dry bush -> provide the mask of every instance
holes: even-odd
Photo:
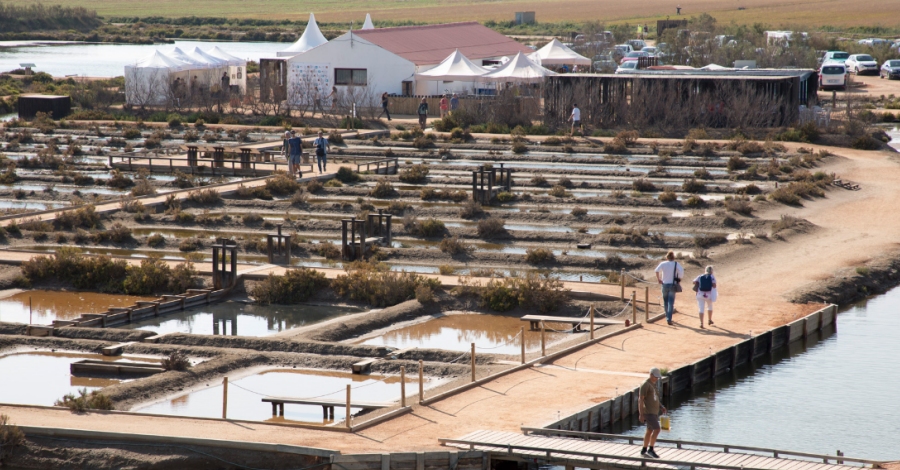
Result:
[[[749,154],[755,154],[764,152],[764,147],[756,141],[745,141],[736,146],[736,150],[742,154],[746,155]]]
[[[120,203],[120,208],[124,211],[130,213],[144,212],[145,207],[140,200],[138,200],[131,196],[130,196],[123,199]]]
[[[457,236],[452,237],[447,237],[442,240],[440,244],[440,251],[454,256],[459,255],[468,254],[474,251],[474,247],[466,243]]]
[[[572,195],[566,191],[565,187],[561,186],[555,186],[548,191],[548,195],[559,198],[569,197]]]
[[[423,304],[430,303],[434,301],[434,292],[432,288],[426,285],[421,285],[416,287],[414,292],[416,300]]]
[[[400,181],[412,184],[419,184],[427,182],[427,177],[429,173],[428,165],[422,164],[416,164],[401,170],[399,177]]]
[[[184,352],[176,351],[171,353],[160,361],[162,366],[166,371],[187,371],[191,366],[190,361]]]
[[[479,293],[483,306],[496,311],[507,311],[519,306],[528,309],[535,309],[542,313],[554,311],[566,303],[569,297],[569,290],[563,287],[562,281],[530,272],[523,277],[492,279],[483,285],[479,283],[470,283],[467,287]]]
[[[550,263],[556,261],[555,256],[551,250],[543,248],[536,248],[534,249],[530,248],[526,250],[526,262],[536,265],[539,264]]]
[[[323,183],[318,180],[310,180],[306,185],[306,191],[309,193],[313,194],[323,189]]]
[[[366,303],[375,307],[385,307],[397,304],[415,297],[416,289],[421,286],[426,286],[434,290],[440,288],[440,281],[424,277],[414,273],[391,271],[387,265],[368,262],[352,262],[346,268],[347,274],[339,276],[332,281],[332,288],[339,296]]]
[[[488,218],[480,220],[477,224],[477,232],[479,237],[486,238],[491,238],[506,234],[505,223],[503,219],[492,216]]]
[[[699,181],[694,178],[685,179],[682,186],[682,191],[689,193],[696,193],[705,192],[706,188],[705,184]]]
[[[478,216],[484,213],[482,205],[476,201],[470,199],[462,205],[459,211],[459,216],[463,218],[470,219]]]
[[[191,252],[196,251],[203,248],[203,243],[200,239],[196,238],[188,238],[182,240],[179,244],[179,250],[183,252]]]
[[[723,235],[698,235],[693,238],[693,242],[696,247],[703,248],[708,248],[714,245],[725,243],[727,242],[727,238]]]
[[[25,434],[20,428],[10,423],[8,415],[2,414],[0,417],[0,462],[5,462],[13,453],[17,448],[25,444]]]
[[[412,205],[406,202],[402,201],[392,201],[388,207],[388,212],[394,215],[401,216],[408,210],[413,209]]]
[[[627,131],[622,131],[617,134],[615,138],[616,140],[620,140],[624,145],[629,146],[635,144],[640,136],[638,132],[633,130]]]
[[[329,242],[319,242],[316,246],[315,250],[319,255],[324,257],[327,259],[339,259],[342,257],[341,253],[341,249],[333,243]]]
[[[210,188],[211,189],[202,189],[189,193],[188,200],[195,203],[203,205],[210,205],[220,203],[222,199],[218,191]]]
[[[588,214],[588,210],[580,207],[576,207],[572,209],[571,214],[572,215],[576,217],[582,217]]]
[[[397,193],[390,181],[386,179],[380,179],[376,184],[376,186],[369,192],[369,196],[377,198],[387,198],[391,197],[396,196]]]
[[[570,188],[574,186],[573,182],[567,177],[563,176],[558,179],[557,184],[559,186],[565,187],[566,188]]]
[[[302,267],[294,269],[290,269],[282,276],[271,274],[263,281],[254,285],[250,290],[250,294],[259,304],[294,304],[306,301],[321,290],[327,287],[329,283],[324,274],[312,269]]]
[[[143,196],[151,195],[155,195],[157,192],[150,181],[144,178],[138,178],[134,186],[131,190],[131,195],[136,197]]]
[[[159,234],[153,234],[148,237],[147,242],[148,246],[153,248],[157,248],[166,245],[166,239],[163,235]]]
[[[536,175],[532,177],[530,181],[532,185],[537,186],[548,186],[549,184],[546,178],[542,175]]]
[[[266,180],[265,189],[272,194],[282,196],[293,194],[300,189],[300,184],[296,182],[293,178],[285,174],[275,174],[274,176]]]
[[[431,218],[417,223],[415,232],[419,235],[425,237],[436,237],[442,235],[446,232],[445,224],[440,220],[433,218]]]
[[[60,212],[55,221],[56,226],[62,229],[72,229],[80,227],[89,228],[95,228],[99,226],[101,222],[101,217],[96,211],[94,205],[90,204],[75,210]]]
[[[69,408],[72,412],[82,413],[91,410],[110,410],[114,409],[112,402],[109,397],[97,390],[92,391],[88,393],[86,387],[78,391],[78,396],[71,393],[67,394],[61,399],[55,401],[54,406],[65,407]]]
[[[733,199],[725,201],[725,206],[727,210],[744,215],[748,216],[752,214],[753,208],[749,200],[745,199]]]
[[[301,190],[296,191],[291,198],[291,205],[299,207],[306,205],[308,201],[308,197],[307,193],[306,193]]]
[[[440,275],[445,275],[447,276],[452,275],[456,272],[456,268],[451,265],[449,265],[443,264],[445,265],[441,265],[438,267]]]
[[[645,192],[649,192],[654,191],[658,188],[649,180],[644,178],[639,178],[632,181],[632,189],[636,191]]]
[[[787,215],[782,215],[780,219],[772,224],[772,234],[777,233],[781,231],[793,228],[801,224],[801,219],[793,216]]]
[[[614,138],[604,144],[604,152],[610,154],[620,154],[627,153],[627,146],[624,140],[618,138]]]

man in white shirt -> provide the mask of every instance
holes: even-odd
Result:
[[[665,313],[668,325],[673,325],[672,317],[674,310],[674,305],[676,290],[676,284],[684,277],[684,271],[682,266],[674,260],[674,252],[669,251],[666,256],[667,260],[659,264],[655,271],[658,282],[662,287],[662,296]]]
[[[577,127],[583,131],[581,124],[581,113],[576,102],[576,104],[573,104],[573,108],[568,120],[572,122],[571,134],[574,135],[575,129]]]

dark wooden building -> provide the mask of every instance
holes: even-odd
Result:
[[[804,69],[781,70],[757,69],[712,71],[696,70],[644,70],[627,74],[564,74],[547,78],[544,87],[544,109],[545,123],[552,127],[564,126],[574,103],[580,107],[583,124],[599,128],[626,126],[637,128],[657,128],[663,131],[697,127],[759,128],[791,125],[798,120],[801,106],[815,106],[818,78],[816,71]]]
[[[26,94],[19,96],[17,104],[19,118],[30,120],[34,118],[38,112],[42,112],[50,114],[53,119],[61,119],[68,115],[71,111],[71,100],[69,96]]]

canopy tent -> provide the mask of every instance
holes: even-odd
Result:
[[[126,101],[130,104],[142,106],[160,104],[166,102],[170,89],[170,74],[186,70],[189,65],[171,58],[157,50],[150,55],[130,65],[125,66],[125,89]]]
[[[531,83],[539,82],[548,76],[558,75],[557,74],[535,63],[519,51],[515,57],[490,72],[479,77],[479,81],[486,82],[508,82]]]
[[[368,30],[375,29],[374,25],[371,19],[370,14],[367,13],[366,16],[364,23],[361,29],[364,30]]]
[[[231,86],[238,86],[242,93],[246,91],[246,60],[233,56],[222,50],[217,46],[214,47],[205,51],[207,55],[221,59],[227,62]]]
[[[175,47],[171,52],[165,53],[168,57],[185,64],[190,68],[204,68],[208,65],[203,61],[194,57],[192,57],[186,53],[178,47]]]
[[[489,72],[487,68],[477,65],[472,62],[457,49],[435,67],[420,73],[416,73],[415,77],[420,80],[451,81],[474,81],[479,77]]]
[[[277,52],[277,57],[288,57],[300,54],[320,45],[327,43],[328,41],[321,32],[315,20],[314,14],[310,12],[310,16],[308,24],[301,36],[293,45],[283,51]]]
[[[217,46],[215,46],[204,52],[209,55],[217,58],[222,59],[227,61],[229,65],[236,66],[246,66],[247,60],[234,56],[228,53],[221,49]]]
[[[554,38],[546,45],[528,56],[532,60],[539,58],[538,64],[547,65],[579,65],[590,66],[592,63],[590,59],[575,52]]]

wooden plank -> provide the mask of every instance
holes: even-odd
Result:
[[[261,399],[262,402],[271,403],[296,404],[303,405],[326,406],[342,406],[346,404],[346,400],[340,399],[330,399],[326,398],[312,399],[281,397],[270,397]],[[363,402],[365,401],[355,402],[351,401],[351,407],[357,408],[374,409],[381,409],[393,406],[393,403],[379,402]]]

